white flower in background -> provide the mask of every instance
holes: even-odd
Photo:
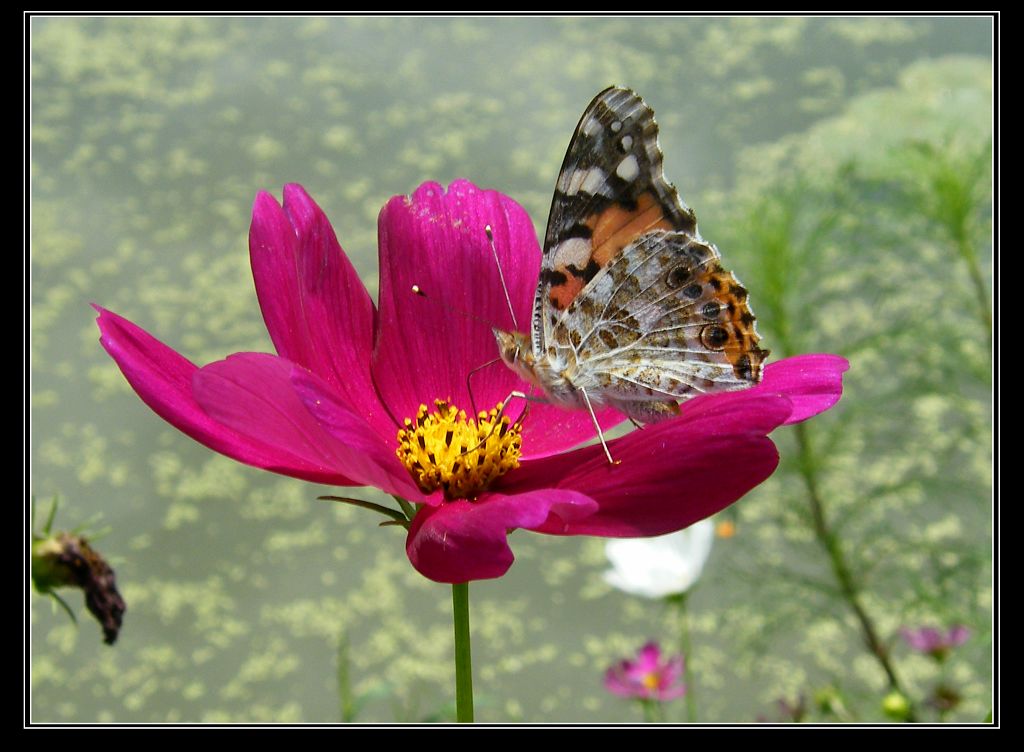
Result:
[[[604,580],[614,587],[628,593],[649,598],[659,598],[686,593],[699,578],[710,553],[714,536],[714,524],[706,518],[683,530],[660,537],[610,540],[606,544],[606,555],[613,568],[604,572]]]

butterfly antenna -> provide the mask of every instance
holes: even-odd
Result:
[[[457,313],[463,316],[491,327],[494,325],[491,322],[481,317],[463,309],[456,305],[449,304],[448,309],[452,312]],[[431,300],[424,288],[417,284],[412,284],[411,289],[412,293],[427,300]]]
[[[497,251],[491,226],[487,224],[484,229],[495,261],[501,284],[506,300],[515,331],[519,328],[502,268]]]
[[[469,394],[472,408],[472,413],[475,417],[478,412],[471,385],[471,377],[483,369],[500,362],[500,358],[495,358],[474,368],[467,374],[466,381],[467,390]],[[490,326],[494,325],[482,318],[455,306],[451,310],[462,315]],[[430,298],[421,286],[414,283],[411,287],[411,292],[416,295],[425,299],[429,300]]]
[[[484,228],[491,248],[508,308],[513,324],[514,329],[518,330],[518,323],[511,300],[510,295],[497,252],[491,227],[488,223]],[[493,327],[493,323],[479,316],[455,306],[449,305],[450,310],[487,325]],[[425,299],[429,299],[427,292],[418,284],[414,284],[410,287],[412,293]]]

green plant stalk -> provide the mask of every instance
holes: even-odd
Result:
[[[342,632],[338,647],[338,660],[337,679],[338,683],[341,714],[343,723],[350,723],[354,721],[356,716],[356,709],[351,687],[348,635]]]
[[[829,526],[825,513],[824,504],[819,490],[815,461],[806,424],[800,423],[794,426],[799,449],[799,469],[805,485],[812,514],[815,536],[828,555],[841,594],[857,618],[865,645],[879,663],[886,675],[890,688],[906,696],[889,656],[889,652],[861,601],[860,592],[844,555],[839,538]],[[916,720],[912,706],[906,718],[912,722]]]
[[[944,225],[954,242],[956,251],[967,265],[978,306],[979,314],[988,334],[988,344],[991,351],[993,329],[990,299],[985,285],[980,263],[970,238],[970,218],[977,208],[977,188],[985,171],[981,167],[987,159],[976,160],[972,167],[970,163],[958,163],[947,156],[936,161],[930,187],[939,201],[931,207],[934,218],[940,225]],[[989,149],[985,149],[985,154],[990,154]]]
[[[663,721],[663,709],[659,701],[650,699],[641,699],[639,701],[643,710],[644,720],[645,723],[659,723]]]
[[[847,602],[857,619],[866,647],[879,663],[891,688],[899,691],[905,696],[885,645],[879,637],[873,622],[861,602],[859,590],[844,554],[838,536],[829,526],[825,511],[825,505],[819,489],[817,466],[806,423],[799,423],[794,426],[799,449],[799,471],[805,486],[812,515],[814,532],[816,538],[827,554],[842,597]],[[763,273],[776,294],[768,296],[778,334],[781,354],[788,358],[797,351],[791,337],[790,319],[787,308],[783,305],[786,274],[792,263],[791,240],[792,231],[791,222],[787,221],[783,232],[770,244],[773,252],[765,255],[766,263],[773,260],[777,263],[767,265]],[[907,720],[915,720],[912,706]]]
[[[990,350],[992,345],[993,325],[991,314],[989,298],[979,261],[969,241],[964,237],[965,233],[958,233],[957,243],[959,255],[963,258],[968,268],[978,305],[979,313],[988,335],[988,342]]]
[[[680,646],[684,664],[684,681],[686,689],[685,697],[687,722],[696,723],[697,717],[696,701],[691,669],[692,655],[689,613],[687,603],[687,595],[685,592],[676,602],[680,620]]]
[[[472,723],[474,719],[469,611],[469,598],[468,583],[452,584],[453,614],[455,646],[456,691],[456,715],[458,723]]]

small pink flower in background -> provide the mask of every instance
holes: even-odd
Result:
[[[963,625],[955,625],[945,632],[940,629],[929,627],[923,627],[914,629],[904,628],[899,631],[912,650],[927,654],[940,661],[945,659],[953,648],[964,644],[970,637],[970,629]]]
[[[518,320],[528,322],[541,258],[532,222],[520,205],[503,195],[459,180],[447,188],[426,182],[409,197],[391,198],[379,217],[380,290],[376,306],[343,251],[326,216],[300,185],[285,186],[283,205],[263,191],[255,198],[249,242],[256,293],[276,354],[239,353],[200,368],[128,320],[98,307],[101,342],[144,402],[172,425],[210,448],[250,465],[324,485],[374,487],[418,505],[405,542],[412,566],[433,581],[456,583],[503,576],[514,559],[506,537],[517,528],[549,534],[647,538],[680,530],[728,506],[771,475],[779,459],[768,433],[779,426],[802,421],[830,408],[840,399],[846,360],[834,355],[805,355],[767,364],[761,385],[735,393],[699,397],[683,404],[679,416],[609,442],[618,464],[610,467],[599,445],[572,450],[595,435],[588,413],[533,403],[522,425],[494,426],[495,414],[473,423],[467,377],[473,370],[472,393],[478,407],[491,410],[512,391],[530,388],[501,363],[476,371],[498,355],[489,323],[510,326],[508,307],[485,230],[489,224]],[[598,415],[605,429],[623,421],[623,416],[608,409]],[[472,311],[480,320],[451,312]],[[427,296],[412,294],[414,284]]]
[[[667,701],[681,697],[686,693],[686,687],[682,680],[684,663],[684,657],[679,655],[663,658],[659,645],[652,641],[641,647],[635,660],[624,659],[607,670],[604,680],[604,685],[609,692],[621,697],[644,700]]]

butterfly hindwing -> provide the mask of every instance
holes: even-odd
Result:
[[[551,331],[554,346],[570,349],[587,378],[579,383],[633,417],[651,423],[651,409],[664,418],[674,413],[655,406],[659,400],[682,400],[701,393],[739,389],[758,382],[766,351],[757,348],[757,336],[745,289],[732,274],[721,267],[719,253],[713,245],[683,233],[656,230],[637,237],[578,295]]]

